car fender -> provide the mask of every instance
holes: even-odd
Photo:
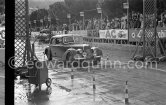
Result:
[[[74,54],[75,56],[77,52],[76,53],[76,49],[72,48],[70,48],[63,54],[62,59],[64,62],[67,58],[68,54],[71,54],[74,58]]]
[[[91,50],[92,48],[94,52],[96,49],[97,56],[103,56],[103,54],[102,50],[97,47],[92,47]]]

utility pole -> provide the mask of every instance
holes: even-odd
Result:
[[[123,8],[126,9],[127,9],[127,26],[128,38],[128,44],[129,42],[129,0],[127,0],[127,3],[123,3]]]
[[[145,58],[145,47],[146,43],[145,36],[145,20],[146,22],[145,17],[145,0],[143,0],[143,58]]]

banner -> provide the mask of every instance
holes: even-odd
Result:
[[[77,34],[83,36],[87,36],[87,30],[78,30],[76,31],[70,31],[69,34]]]
[[[112,29],[108,30],[100,30],[99,32],[100,36],[99,34],[100,38],[113,39],[127,40],[128,40],[128,35],[127,30],[115,29]]]
[[[130,29],[129,32],[129,41],[131,42],[140,41],[140,39],[143,33],[143,30],[141,29]],[[163,38],[166,37],[166,29],[161,27],[157,28],[157,31],[159,38]],[[149,33],[149,35],[153,35],[154,32],[151,32],[145,31]],[[143,38],[142,37],[142,39],[143,39]]]
[[[101,38],[105,38],[105,36],[106,30],[99,30],[99,37]]]
[[[97,30],[88,30],[87,32],[87,36],[92,37],[99,37],[100,35],[99,36],[99,31]]]

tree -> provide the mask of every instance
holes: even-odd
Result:
[[[0,13],[4,13],[5,11],[5,0],[0,0]]]
[[[96,9],[96,5],[98,2],[98,0],[64,0],[64,2],[57,2],[51,5],[50,6],[49,10],[50,10],[51,17],[55,18],[59,18],[61,21],[62,22],[68,22],[67,15],[67,13],[71,13],[71,19],[72,23],[75,19],[78,20],[82,19],[82,17],[80,17],[80,13],[81,11],[85,11],[85,20],[86,18],[90,19],[94,17],[98,17],[101,15],[99,14],[98,14]],[[112,18],[118,17],[122,17],[125,12],[125,14],[127,13],[126,9],[123,8],[123,3],[127,2],[127,0],[104,0],[103,5],[102,3],[103,17],[107,16],[111,19]],[[129,0],[130,7],[129,12],[131,13],[132,11],[136,12],[143,13],[143,0]],[[166,9],[166,0],[157,0],[158,13],[160,14],[161,13]],[[93,11],[89,11],[92,10],[93,8]]]
[[[59,2],[55,2],[55,3],[49,6],[49,14],[52,19],[56,20],[57,18],[60,19],[61,22],[63,23],[67,22],[67,12],[68,14],[67,10],[68,11],[64,3]]]
[[[39,9],[35,11],[33,11],[30,15],[30,20],[32,24],[32,26],[36,25],[33,23],[35,19],[36,21],[37,28],[38,27],[42,25],[40,21],[42,18],[43,20],[43,21],[45,24],[43,25],[47,25],[46,24],[46,21],[49,21],[47,20],[44,21],[45,16],[46,17],[48,17],[48,10],[44,9]]]

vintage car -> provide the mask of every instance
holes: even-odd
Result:
[[[103,55],[101,50],[97,47],[92,47],[88,44],[80,44],[76,42],[77,37],[75,36],[77,35],[69,34],[65,34],[61,35],[57,35],[52,37],[49,44],[45,49],[45,53],[48,59],[49,60],[53,60],[51,59],[56,58],[60,61],[63,61],[65,65],[66,63],[67,65],[71,64],[74,61],[79,61],[81,65],[83,61],[91,61],[90,63],[95,65],[99,63]]]
[[[37,37],[37,38],[39,41],[40,42],[45,43],[49,43],[51,37],[53,36],[51,30],[48,29],[44,29],[40,31],[40,33]]]

